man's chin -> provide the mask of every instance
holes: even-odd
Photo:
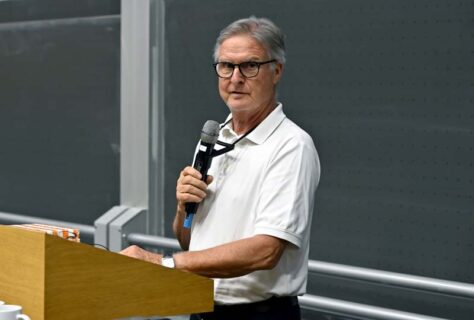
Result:
[[[247,105],[249,104],[232,103],[228,103],[227,105],[229,109],[232,113],[237,112],[243,112],[247,111],[251,109],[252,108]]]
[[[251,99],[248,99],[248,97],[240,97],[234,98],[230,97],[226,102],[227,105],[230,109],[241,110],[251,109],[252,107],[252,103]]]

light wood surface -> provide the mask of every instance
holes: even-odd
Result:
[[[2,263],[0,267],[0,299],[20,304],[24,307],[24,311],[35,320],[114,319],[132,316],[173,315],[210,311],[213,307],[213,283],[210,279],[141,261],[79,243],[75,243],[52,236],[0,226],[0,240],[2,244],[0,252],[8,255],[10,261],[7,266]],[[24,296],[9,293],[15,285],[24,286]],[[11,271],[18,263],[27,266]],[[30,298],[39,301],[34,303]]]
[[[17,229],[0,226],[0,300],[13,304],[18,304],[24,307],[24,313],[39,316],[32,319],[43,319],[44,309],[44,279],[45,269],[44,262],[45,238],[43,234],[32,232],[23,232]]]

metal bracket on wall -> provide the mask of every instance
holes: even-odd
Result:
[[[118,252],[127,244],[126,238],[129,233],[137,233],[146,234],[146,216],[147,210],[143,208],[139,208],[123,206],[115,206],[108,211],[94,222],[95,228],[94,243],[111,251]]]
[[[94,222],[95,229],[94,240],[94,244],[105,248],[109,248],[109,224],[113,221],[129,208],[125,206],[114,206]]]
[[[124,248],[128,244],[127,239],[127,235],[131,233],[137,233],[146,234],[147,224],[147,210],[143,208],[129,208],[124,212],[116,219],[110,223],[109,228],[109,250],[114,252],[118,252]]]

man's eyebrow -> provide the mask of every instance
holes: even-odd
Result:
[[[217,63],[218,62],[224,62],[228,63],[237,64],[245,62],[254,62],[263,61],[264,59],[265,58],[255,57],[250,57],[252,58],[243,59],[238,62],[232,61],[230,60],[232,59],[218,59]]]

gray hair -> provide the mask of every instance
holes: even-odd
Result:
[[[222,30],[215,44],[213,56],[215,63],[218,59],[218,52],[221,44],[226,40],[236,35],[247,34],[253,38],[265,47],[271,59],[274,59],[283,64],[285,64],[285,49],[284,36],[280,29],[271,21],[265,18],[257,18],[254,16],[251,17],[235,21]]]

